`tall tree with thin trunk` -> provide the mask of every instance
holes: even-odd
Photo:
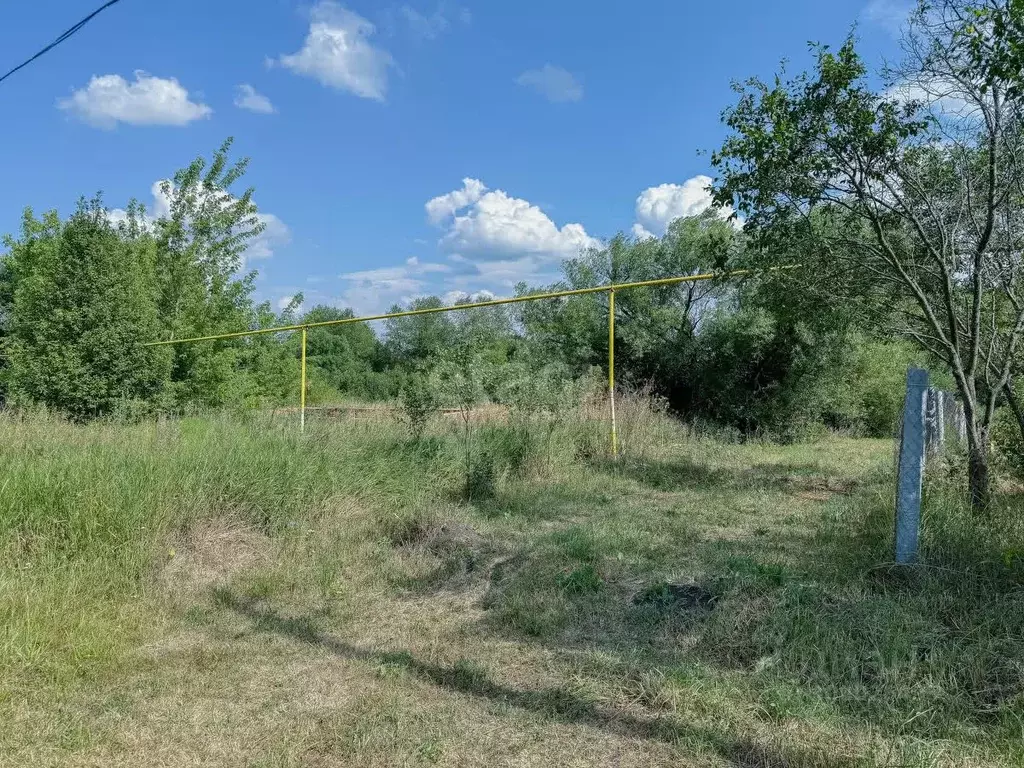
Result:
[[[231,190],[244,176],[249,159],[232,162],[229,155],[232,141],[228,138],[208,161],[200,156],[161,185],[161,195],[167,207],[153,224],[157,250],[158,313],[161,325],[160,338],[168,340],[242,330],[258,324],[258,313],[253,305],[255,272],[243,273],[245,250],[264,229],[249,187],[238,196]],[[201,345],[177,345],[172,348],[173,360],[168,391],[172,404],[197,403],[215,406],[236,397],[234,381],[242,359],[254,344],[259,347],[263,342],[233,340]]]
[[[719,175],[713,190],[719,204],[731,204],[745,220],[745,229],[764,255],[783,242],[791,254],[795,242],[808,254],[799,280],[860,308],[863,317],[913,341],[949,368],[968,417],[969,495],[976,510],[989,504],[989,434],[995,408],[1010,392],[1011,378],[1018,366],[1024,332],[1024,222],[1020,219],[1024,187],[1024,137],[1019,100],[1000,73],[981,62],[968,34],[977,11],[965,0],[922,2],[904,34],[902,65],[881,72],[884,89],[874,90],[851,38],[836,52],[818,45],[814,70],[788,80],[779,75],[771,84],[754,79],[738,87],[740,100],[723,115],[732,132],[712,159]],[[1008,0],[986,0],[989,7],[1005,6]]]

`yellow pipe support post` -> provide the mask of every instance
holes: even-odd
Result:
[[[300,403],[300,432],[304,432],[306,400],[306,371],[307,329],[303,327],[301,333],[301,357],[300,376],[301,380]]]
[[[614,361],[615,335],[615,289],[610,289],[609,294],[609,363],[608,367],[609,375],[609,394],[611,425],[611,451],[613,459],[617,459],[618,451],[615,403],[615,384]]]

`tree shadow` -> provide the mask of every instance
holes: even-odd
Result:
[[[1005,711],[1007,719],[1017,718],[1024,677],[1016,663],[1022,646],[991,638],[1021,638],[1020,614],[1013,610],[1024,573],[968,539],[958,553],[950,531],[943,529],[944,555],[910,568],[891,565],[892,508],[875,483],[866,480],[853,498],[824,516],[819,527],[788,530],[795,556],[790,565],[772,559],[756,539],[723,538],[710,545],[719,548],[721,569],[690,573],[716,597],[714,609],[696,610],[675,604],[639,606],[612,584],[592,593],[568,593],[550,575],[559,565],[538,560],[525,566],[506,584],[492,584],[481,626],[501,637],[519,637],[568,655],[587,649],[618,652],[639,667],[668,675],[695,662],[713,669],[749,674],[757,687],[762,663],[767,662],[765,680],[801,691],[809,705],[823,704],[841,719],[907,737],[919,736],[965,746],[982,742],[963,725],[969,724],[996,741],[1004,731],[993,713]],[[739,482],[732,473],[683,462],[677,478]],[[528,617],[551,605],[562,611],[562,620],[531,633]],[[953,715],[933,717],[933,725],[901,723],[943,700]],[[743,759],[729,755],[738,765],[773,766],[773,756],[760,753],[761,745],[751,745]],[[897,699],[887,685],[887,679],[905,672],[907,684]],[[778,465],[754,468],[752,476],[776,482]],[[879,697],[890,697],[888,711],[876,705]],[[871,655],[881,643],[888,656]],[[676,574],[686,555],[670,566]],[[650,570],[653,577],[662,569],[660,563]],[[939,693],[933,679],[944,679]]]
[[[625,458],[613,461],[607,458],[593,461],[592,466],[603,473],[619,477],[625,477],[654,490],[665,491],[702,490],[729,485],[733,479],[731,471],[713,467],[686,459],[679,459],[671,461],[659,460],[641,460]]]
[[[821,467],[813,463],[761,463],[739,470],[717,468],[687,459],[659,460],[646,459],[642,460],[626,459],[615,461],[605,459],[592,463],[595,468],[605,473],[631,479],[639,484],[658,491],[717,490],[729,491],[748,490],[765,490],[801,494],[821,494],[823,501],[832,495],[852,493],[859,485],[856,481],[836,478],[824,474]]]
[[[534,521],[571,519],[575,512],[608,506],[612,500],[607,495],[598,491],[584,489],[567,482],[540,483],[537,487],[518,486],[511,490],[500,490],[492,497],[473,500],[473,504],[481,515],[486,518],[510,517],[521,520]]]
[[[372,664],[385,664],[400,668],[419,679],[446,690],[469,695],[554,719],[562,723],[591,726],[622,738],[662,742],[676,747],[682,742],[698,742],[712,750],[738,768],[790,768],[829,765],[838,768],[853,768],[864,764],[859,759],[775,745],[762,744],[726,731],[687,724],[668,714],[645,717],[600,704],[558,686],[536,689],[521,689],[494,681],[483,668],[467,660],[448,666],[423,661],[406,652],[386,651],[360,647],[324,633],[309,616],[287,617],[258,601],[240,596],[227,588],[216,590],[215,599],[218,604],[247,618],[255,631],[273,633],[295,641],[317,646],[345,659]]]

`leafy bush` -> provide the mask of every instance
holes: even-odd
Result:
[[[169,370],[167,349],[142,346],[157,335],[157,310],[152,289],[155,264],[153,241],[140,228],[133,209],[128,221],[120,226],[112,224],[100,200],[81,201],[75,213],[63,223],[53,212],[38,220],[26,211],[20,240],[7,239],[10,252],[2,262],[11,293],[6,342],[8,396],[17,403],[40,402],[80,419],[108,413],[125,400],[154,398]]]
[[[418,372],[408,376],[401,391],[403,411],[413,439],[418,440],[422,437],[427,426],[437,408],[436,396],[426,376]]]
[[[867,339],[857,334],[849,334],[826,389],[822,420],[830,426],[845,429],[854,434],[873,437],[891,437],[896,433],[903,405],[906,371],[909,366],[922,363],[920,353],[905,343]]]
[[[494,457],[490,453],[482,452],[470,458],[465,485],[465,498],[469,501],[482,501],[493,498],[496,494],[497,474]]]
[[[997,466],[1008,474],[1019,480],[1024,479],[1024,442],[1018,422],[1009,408],[1002,408],[997,411],[993,424],[991,443]]]

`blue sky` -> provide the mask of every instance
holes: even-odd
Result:
[[[308,303],[345,304],[364,314],[422,294],[482,291],[508,295],[519,279],[538,285],[554,278],[560,260],[619,231],[659,234],[673,217],[702,210],[708,159],[697,151],[716,149],[724,135],[719,113],[734,100],[730,81],[773,74],[784,57],[793,71],[807,66],[807,41],[839,43],[855,23],[863,54],[873,63],[898,54],[894,31],[910,4],[901,0],[734,0],[728,3],[644,2],[427,0],[298,3],[293,0],[179,0],[175,3],[122,0],[63,45],[0,85],[4,182],[0,187],[0,232],[15,232],[23,206],[69,211],[78,196],[100,191],[113,209],[135,196],[160,213],[153,186],[199,154],[207,155],[228,135],[252,162],[248,180],[269,226],[246,260],[260,272],[259,295],[276,303],[301,290]],[[0,8],[0,69],[12,66],[100,3],[96,0],[45,0]]]

